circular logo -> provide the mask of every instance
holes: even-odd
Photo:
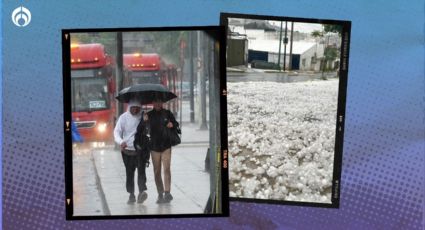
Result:
[[[19,27],[24,27],[28,25],[30,23],[31,19],[31,15],[30,11],[26,8],[22,6],[20,6],[13,11],[11,17],[14,24]]]

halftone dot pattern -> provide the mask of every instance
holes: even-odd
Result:
[[[274,0],[265,2],[260,0],[208,1],[89,1],[78,0],[69,2],[48,1],[4,2],[2,9],[3,42],[2,46],[3,134],[2,152],[3,176],[3,227],[10,229],[209,229],[421,229],[423,222],[424,185],[423,181],[425,141],[424,125],[424,69],[423,2],[411,1],[407,4],[401,0],[391,1],[345,1],[329,0],[317,2],[306,0],[293,2]],[[296,17],[352,20],[352,24],[341,188],[339,209],[333,209],[233,202],[230,206],[230,218],[145,219],[84,221],[65,221],[65,213],[62,76],[61,29],[84,28],[145,27],[218,25],[220,12],[227,12]],[[22,4],[32,12],[32,21],[26,28],[17,28],[10,20],[11,11]]]

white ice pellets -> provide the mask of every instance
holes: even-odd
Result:
[[[276,178],[274,177],[278,176],[277,168],[276,168],[273,166],[271,166],[267,171],[267,175],[272,178]]]
[[[266,172],[264,168],[263,167],[259,167],[254,170],[253,171],[256,176],[260,176]]]
[[[237,83],[228,83],[229,92],[228,99],[228,133],[230,160],[229,171],[231,187],[230,196],[237,197],[316,202],[331,202],[331,194],[333,163],[334,140],[338,81],[334,80],[296,83],[254,82]]]

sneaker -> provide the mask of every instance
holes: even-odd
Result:
[[[142,203],[147,199],[148,195],[144,190],[141,194],[140,192],[137,199],[137,203]]]
[[[134,194],[132,192],[132,195],[131,193],[127,202],[129,204],[136,202],[136,199]]]
[[[164,202],[167,203],[169,203],[172,199],[173,201],[173,196],[168,192],[166,192],[164,198]]]
[[[160,194],[159,193],[158,198],[156,202],[158,204],[166,203],[165,202],[163,195],[164,194]]]

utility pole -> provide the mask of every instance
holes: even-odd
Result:
[[[116,38],[117,50],[116,60],[117,64],[116,73],[117,78],[116,79],[116,85],[119,87],[116,87],[116,91],[118,92],[122,89],[124,84],[123,85],[124,80],[123,73],[123,43],[122,32],[117,32]],[[116,117],[123,113],[123,105],[122,103],[118,103],[118,107]]]
[[[294,22],[291,22],[291,31],[290,46],[289,64],[289,70],[292,70],[292,56],[293,40],[294,26]]]
[[[184,60],[186,55],[185,54],[187,43],[185,40],[181,39],[180,42],[180,73],[178,76],[178,81],[180,92],[180,97],[178,101],[177,102],[179,106],[179,114],[180,126],[182,123],[182,105],[183,97],[182,92],[183,84],[184,68],[185,64]]]
[[[197,86],[196,93],[197,91],[196,100],[196,106],[195,111],[198,118],[196,119],[198,123],[198,125],[200,121],[199,116],[201,112],[200,94],[201,92],[201,38],[200,31],[196,31],[196,66],[195,64],[196,72],[196,88]]]
[[[201,80],[197,82],[200,84],[200,91],[201,119],[200,130],[204,130],[208,129],[208,128],[206,120],[206,80],[207,70],[208,62],[209,58],[206,51],[207,46],[204,44],[207,44],[207,36],[203,35],[199,42],[198,43],[198,50],[203,52],[200,54],[198,54],[198,57],[201,57],[201,68],[198,73],[200,78],[197,78]],[[201,36],[201,32],[198,32],[199,39]]]
[[[283,66],[283,70],[286,71],[286,46],[288,42],[287,33],[287,21],[285,21],[285,28],[284,43],[284,55],[283,59],[284,57]]]
[[[322,70],[322,74],[321,76],[322,80],[327,80],[327,79],[324,74],[327,62],[326,57],[327,42],[325,42],[326,40],[325,27],[323,24],[322,27],[323,33],[322,31],[323,37],[324,46],[323,51],[323,55]]]
[[[280,65],[281,51],[282,35],[283,22],[281,21],[280,29],[279,44],[278,60],[278,66],[280,72],[281,70]]]
[[[190,107],[190,122],[193,123],[194,123],[195,119],[194,112],[194,38],[193,33],[195,33],[194,31],[190,31],[189,33],[189,37],[190,41],[189,40],[190,50],[190,63],[189,61],[190,67],[190,78],[189,83],[190,87],[189,91]]]

